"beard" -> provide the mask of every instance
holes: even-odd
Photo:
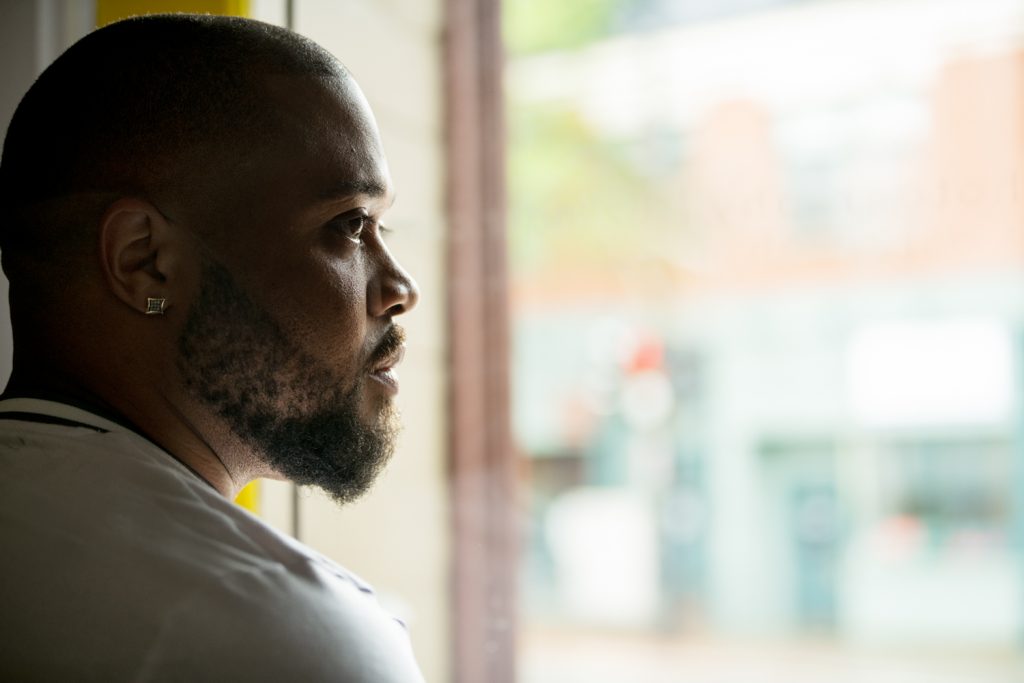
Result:
[[[237,284],[225,268],[210,259],[204,259],[199,293],[189,312],[178,342],[178,368],[190,395],[215,412],[244,443],[251,447],[259,460],[296,484],[320,487],[340,504],[350,502],[367,491],[392,455],[398,427],[397,412],[389,400],[382,403],[371,425],[361,419],[359,408],[367,372],[359,372],[349,387],[325,364],[301,349],[265,310],[256,304]],[[400,328],[392,325],[372,356],[370,362],[385,356],[402,344],[404,337]]]

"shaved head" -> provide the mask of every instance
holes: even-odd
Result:
[[[320,46],[283,28],[238,18],[188,15],[155,15],[125,20],[95,31],[70,48],[40,76],[19,105],[8,130],[0,163],[0,247],[8,274],[15,286],[23,273],[38,273],[41,261],[65,268],[84,255],[91,257],[92,227],[107,204],[118,196],[137,195],[198,206],[212,204],[220,194],[218,188],[244,167],[280,126],[277,108],[270,105],[265,82],[278,76],[312,78],[327,83],[344,81],[347,77],[341,64]],[[23,259],[31,260],[31,268],[18,268]]]

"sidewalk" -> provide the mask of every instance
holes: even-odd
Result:
[[[673,637],[628,635],[534,628],[521,633],[519,682],[525,683],[1024,683],[1024,651],[984,651],[947,649],[891,650],[854,649],[829,640],[727,641],[696,637]]]

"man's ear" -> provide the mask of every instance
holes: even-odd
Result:
[[[102,216],[99,228],[100,257],[108,285],[115,296],[141,314],[162,313],[175,304],[173,294],[181,285],[176,281],[183,247],[180,238],[180,230],[169,222],[154,205],[147,201],[135,198],[122,198],[109,205]]]

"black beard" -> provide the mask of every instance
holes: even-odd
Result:
[[[340,503],[350,502],[367,491],[393,453],[398,420],[390,400],[383,403],[374,425],[367,425],[358,413],[365,375],[360,372],[350,389],[318,360],[300,349],[262,307],[258,306],[235,282],[227,270],[210,259],[204,259],[199,295],[190,310],[178,342],[178,368],[190,393],[220,416],[241,440],[254,449],[260,459],[296,484],[318,486]],[[374,357],[402,342],[401,328],[391,327]]]

